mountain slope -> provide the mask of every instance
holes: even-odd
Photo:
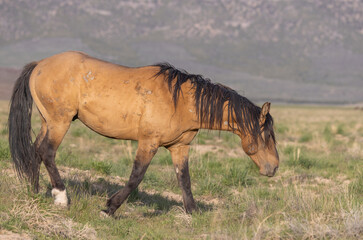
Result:
[[[328,2],[323,0],[278,0],[274,1],[254,0],[182,1],[164,1],[158,0],[140,1],[110,1],[102,2],[94,0],[82,2],[71,0],[20,1],[0,0],[0,66],[20,67],[27,62],[67,50],[80,50],[122,64],[133,66],[151,64],[160,61],[169,61],[192,72],[201,73],[216,80],[244,90],[247,94],[257,88],[263,88],[250,95],[258,99],[267,98],[261,92],[273,99],[313,102],[335,102],[342,103],[363,101],[363,98],[358,90],[363,88],[363,2],[359,0],[333,0]],[[268,83],[278,86],[271,89]],[[299,88],[304,89],[300,94]]]

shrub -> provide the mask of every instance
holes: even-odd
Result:
[[[112,165],[110,163],[104,162],[92,162],[92,169],[93,169],[99,172],[104,174],[109,175],[111,172]]]

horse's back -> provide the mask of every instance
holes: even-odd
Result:
[[[111,137],[127,139],[137,139],[140,134],[139,130],[152,128],[157,130],[157,125],[164,127],[169,118],[175,113],[170,92],[162,77],[154,77],[160,68],[153,66],[130,68],[114,64],[94,58],[79,52],[66,52],[41,60],[33,72],[30,82],[32,94],[36,104],[44,117],[52,120],[63,121],[69,121],[76,115],[84,123],[92,129],[101,134]],[[164,113],[163,116],[156,113]]]

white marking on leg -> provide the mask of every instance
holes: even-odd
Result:
[[[68,200],[66,190],[64,190],[62,191],[55,188],[53,188],[51,193],[54,198],[54,203],[55,205],[66,206],[68,205]]]
[[[106,213],[104,211],[100,211],[100,217],[103,218],[110,218],[110,216]]]

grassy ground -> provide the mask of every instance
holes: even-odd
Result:
[[[272,107],[281,162],[277,175],[272,178],[260,176],[252,161],[243,153],[238,138],[230,133],[201,131],[194,141],[191,152],[190,167],[193,191],[200,211],[192,216],[185,214],[182,207],[181,196],[169,154],[164,148],[159,150],[139,188],[116,213],[116,218],[101,219],[99,212],[104,206],[108,196],[124,186],[130,172],[137,142],[109,140],[92,132],[77,121],[73,124],[58,152],[56,161],[66,184],[71,202],[69,209],[54,208],[50,194],[49,180],[46,170],[42,168],[40,193],[36,195],[31,194],[24,183],[20,183],[12,170],[8,146],[6,125],[8,110],[8,102],[0,102],[0,237],[20,233],[22,239],[174,239],[359,239],[363,233],[363,111],[346,108],[322,107]],[[33,126],[36,133],[39,128],[39,118],[34,114]]]

